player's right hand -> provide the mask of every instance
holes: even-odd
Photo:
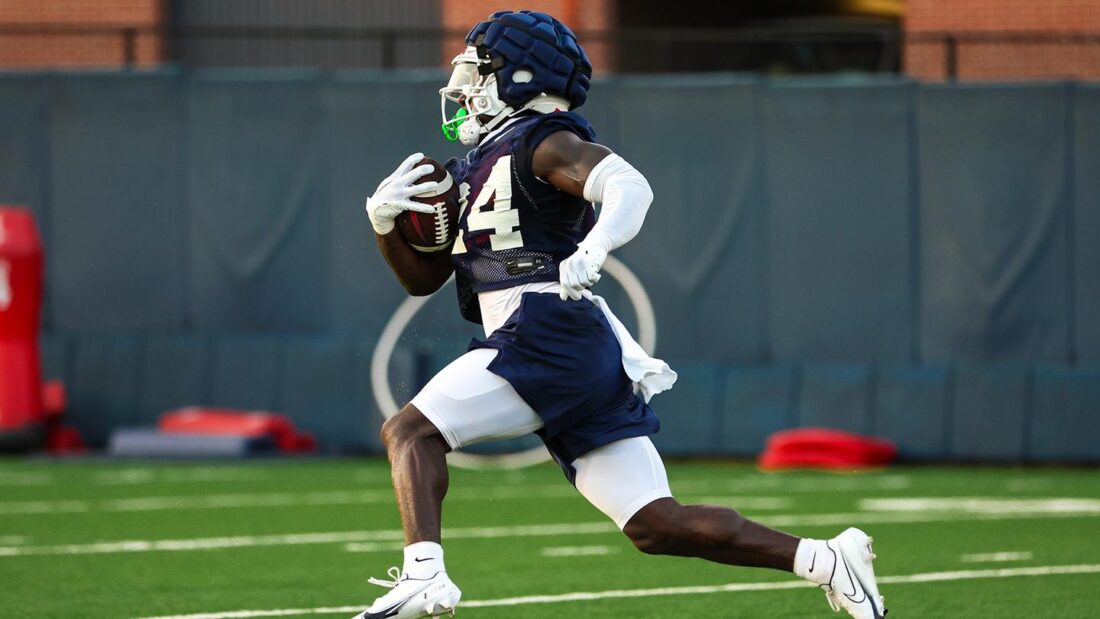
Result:
[[[372,196],[368,197],[366,204],[366,211],[374,229],[381,236],[393,231],[395,218],[401,213],[408,210],[426,213],[434,212],[433,206],[409,200],[411,196],[437,189],[442,183],[431,181],[413,185],[416,180],[433,171],[433,167],[429,165],[416,166],[417,162],[424,158],[423,153],[414,153],[407,158],[393,173],[382,181]]]
[[[579,244],[576,252],[559,264],[560,282],[561,286],[560,297],[563,301],[570,299],[579,301],[582,297],[584,290],[590,288],[601,279],[600,271],[607,257],[607,251],[601,243],[588,242],[587,239]]]

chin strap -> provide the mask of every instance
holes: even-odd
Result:
[[[507,106],[485,124],[480,123],[474,114],[465,114],[456,114],[455,119],[462,117],[467,119],[458,126],[457,137],[462,144],[469,146],[474,146],[486,135],[519,112],[530,110],[542,113],[551,113],[557,111],[568,111],[570,107],[568,101],[559,97],[547,95],[542,95],[533,99],[518,109]],[[447,133],[446,126],[443,132],[453,141]]]

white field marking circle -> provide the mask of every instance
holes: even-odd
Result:
[[[383,330],[372,355],[370,375],[372,389],[377,406],[387,419],[397,413],[400,408],[391,390],[388,379],[388,367],[401,334],[419,310],[438,292],[431,295],[420,297],[409,297],[401,303]],[[623,288],[632,304],[638,323],[638,342],[647,354],[653,354],[656,344],[657,334],[655,313],[650,299],[641,282],[627,266],[613,256],[608,256],[603,268],[604,272],[612,276]],[[549,455],[543,445],[512,454],[494,455],[470,454],[452,451],[448,456],[449,462],[456,466],[475,469],[496,468],[514,469],[533,465],[549,460]]]

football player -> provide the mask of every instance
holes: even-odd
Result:
[[[395,229],[394,218],[404,210],[432,211],[409,197],[439,188],[437,183],[415,183],[432,167],[415,165],[423,155],[412,154],[369,198],[366,206],[381,251],[405,289],[412,295],[430,295],[455,274],[462,316],[483,325],[486,337],[439,373],[382,428],[407,544],[402,569],[390,569],[391,580],[370,579],[389,589],[358,618],[409,618],[453,614],[462,594],[446,572],[441,541],[441,507],[449,484],[445,453],[474,443],[536,433],[580,493],[611,519],[643,553],[698,557],[725,564],[782,569],[821,585],[831,605],[864,619],[879,619],[886,614],[872,568],[871,538],[854,528],[830,540],[800,539],[749,520],[729,508],[679,504],[670,490],[663,463],[649,438],[660,427],[648,399],[673,385],[676,375],[664,362],[647,356],[601,299],[590,292],[609,253],[634,238],[654,197],[644,176],[620,156],[595,141],[593,126],[573,111],[586,101],[592,66],[571,30],[543,12],[498,12],[469,31],[466,50],[454,58],[451,81],[441,90],[444,134],[474,148],[463,158],[445,165],[462,192],[459,229],[450,255],[414,252]],[[593,204],[602,205],[598,221]]]

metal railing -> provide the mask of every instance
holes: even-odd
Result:
[[[578,32],[590,52],[598,50],[604,67],[624,72],[747,71],[806,73],[811,72],[859,71],[898,73],[906,68],[905,56],[920,47],[937,59],[939,77],[949,80],[959,79],[968,53],[976,47],[996,45],[1019,50],[1042,46],[1078,54],[1083,49],[1100,53],[1100,33],[1010,32],[926,32],[905,34],[890,30],[857,32],[837,31],[797,31],[773,29],[726,29],[647,28]],[[312,27],[195,27],[183,28],[119,25],[0,24],[0,37],[100,36],[118,41],[113,65],[129,68],[139,65],[139,38],[152,38],[160,61],[197,66],[233,66],[270,65],[271,50],[281,46],[277,61],[289,65],[395,68],[442,66],[444,45],[459,45],[466,31],[441,29]],[[362,55],[347,57],[348,49],[359,49]],[[205,54],[195,53],[202,45],[207,47]],[[419,54],[410,53],[417,45],[422,48]],[[237,46],[233,52],[226,51],[230,44]],[[1095,71],[1100,75],[1100,58]]]

